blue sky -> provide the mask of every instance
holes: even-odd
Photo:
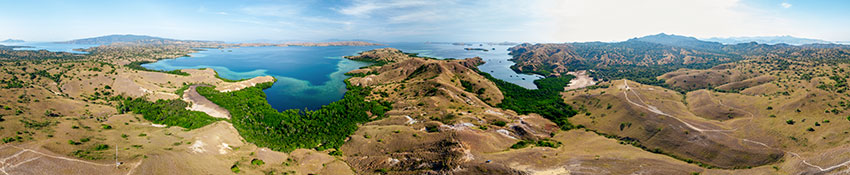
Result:
[[[319,41],[333,39],[362,39],[382,41],[516,41],[538,42],[619,41],[634,37],[663,32],[697,37],[760,36],[788,35],[837,41],[850,41],[850,1],[834,0],[805,1],[799,0],[621,0],[540,0],[518,1],[496,0],[481,1],[463,0],[411,0],[403,1],[369,0],[335,1],[295,0],[218,1],[212,0],[66,1],[54,0],[0,0],[0,38],[12,38],[36,41],[57,41],[112,34],[139,34],[181,39],[240,41]]]

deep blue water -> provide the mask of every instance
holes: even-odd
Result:
[[[477,47],[496,48],[488,52],[478,51],[467,51],[462,48],[471,46],[458,46],[446,44],[395,43],[384,46],[342,46],[320,47],[251,47],[216,49],[210,49],[191,54],[191,57],[182,57],[174,59],[161,60],[157,62],[141,65],[146,68],[160,70],[171,70],[193,68],[212,68],[218,72],[220,76],[230,79],[240,79],[266,75],[274,76],[278,80],[271,88],[264,90],[268,98],[269,103],[277,110],[296,109],[317,109],[322,106],[341,99],[346,90],[344,81],[347,77],[344,73],[369,64],[345,59],[342,56],[355,55],[360,52],[373,49],[389,47],[397,48],[405,52],[419,53],[423,56],[442,58],[464,58],[480,56],[487,62],[479,67],[480,70],[490,73],[495,77],[529,88],[536,88],[531,82],[539,76],[517,74],[508,68],[514,63],[506,60],[510,58],[506,50],[509,46],[486,45]]]
[[[13,50],[46,50],[54,52],[84,53],[83,54],[87,52],[75,51],[72,49],[85,48],[95,47],[99,45],[70,44],[63,44],[48,42],[15,42],[13,43],[0,43],[0,44],[8,46],[30,46],[33,48],[16,48]]]

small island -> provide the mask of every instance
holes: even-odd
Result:
[[[16,39],[5,39],[7,40],[0,41],[0,42],[5,43],[18,43],[25,42],[24,40]]]
[[[471,51],[484,51],[486,52],[490,50],[483,48],[464,48],[464,50]]]

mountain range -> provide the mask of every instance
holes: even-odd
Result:
[[[799,59],[826,61],[842,59],[850,57],[850,53],[846,52],[850,46],[837,44],[806,44],[797,46],[786,44],[763,44],[752,42],[733,44],[724,44],[717,42],[701,40],[691,37],[661,33],[632,39],[621,42],[594,42],[543,44],[533,44],[525,43],[509,48],[512,60],[517,63],[511,67],[518,72],[533,73],[549,76],[561,76],[569,71],[582,70],[593,70],[594,77],[608,79],[617,79],[626,78],[646,84],[658,84],[663,83],[654,78],[665,72],[669,72],[681,68],[704,69],[720,64],[737,61],[749,57],[763,57],[768,55]]]
[[[165,38],[143,35],[138,35],[126,34],[124,35],[110,35],[88,38],[59,42],[55,43],[66,44],[78,44],[101,45],[106,45],[114,43],[127,43],[150,44],[157,44],[179,42],[183,41],[188,42],[216,42],[214,41],[203,41],[181,40]]]
[[[704,39],[706,41],[710,41],[717,42],[725,44],[734,44],[754,42],[762,44],[786,44],[793,45],[816,44],[833,44],[834,42],[827,41],[818,39],[802,38],[794,37],[785,35],[787,36],[766,36],[744,37],[732,37],[722,38],[716,37]]]
[[[25,42],[24,40],[14,39],[5,39],[7,40],[0,41],[0,43],[16,43]]]

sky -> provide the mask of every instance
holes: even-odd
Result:
[[[77,1],[55,0],[0,0],[0,39],[12,38],[33,41],[60,41],[113,34],[138,34],[180,39],[228,41],[234,42],[269,41],[317,41],[358,39],[391,42],[407,41],[416,42],[427,41],[546,42],[620,41],[636,37],[660,33],[677,34],[701,38],[743,36],[792,36],[837,41],[850,41],[850,1],[840,0],[610,0],[412,0],[397,1],[377,0],[324,1],[312,0],[143,0],[133,1],[111,0],[107,1],[81,0]]]

